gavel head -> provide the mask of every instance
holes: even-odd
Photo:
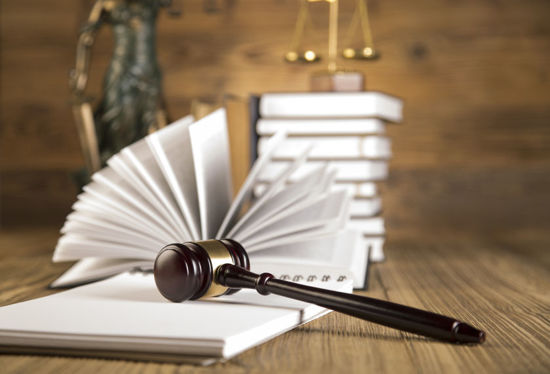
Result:
[[[229,263],[249,270],[250,264],[247,253],[239,243],[230,239],[222,239],[170,244],[164,247],[159,253],[154,264],[154,276],[157,288],[164,297],[175,302],[218,296],[234,293],[238,290],[225,287],[215,281],[216,269],[221,265]]]

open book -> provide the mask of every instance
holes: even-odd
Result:
[[[368,260],[368,252],[361,243],[361,235],[348,228],[351,198],[348,191],[331,188],[336,174],[324,163],[317,164],[292,184],[286,183],[292,174],[304,164],[311,149],[304,148],[280,170],[259,198],[253,200],[253,190],[285,135],[279,132],[263,145],[262,155],[257,159],[241,189],[233,200],[225,110],[221,109],[196,122],[187,117],[127,147],[108,161],[108,166],[93,175],[91,183],[85,186],[67,219],[53,257],[54,261],[78,261],[75,265],[53,283],[53,287],[72,286],[97,280],[136,268],[151,269],[155,258],[160,249],[170,243],[210,239],[231,238],[241,243],[250,255],[252,266],[257,260],[261,262],[329,266],[352,272],[354,287],[364,287]]]

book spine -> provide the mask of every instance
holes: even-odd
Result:
[[[259,109],[260,101],[260,96],[256,95],[251,95],[249,101],[249,119],[250,121],[249,152],[250,168],[258,157],[258,153],[257,149],[258,143],[258,134],[256,131],[258,121],[260,117]]]
[[[352,200],[350,204],[350,214],[353,216],[373,216],[380,213],[382,208],[381,200],[378,196],[374,198],[367,198],[369,199],[362,198],[358,199],[358,198]]]
[[[391,142],[389,138],[378,136],[349,136],[327,137],[298,137],[288,138],[278,147],[273,156],[273,159],[283,160],[294,159],[300,156],[309,146],[314,145],[307,159],[316,160],[351,159],[349,158],[360,159],[389,159],[391,156]],[[258,147],[258,151],[261,156],[265,150],[265,145],[269,138],[264,137],[259,140]]]
[[[355,119],[304,119],[300,120],[260,118],[256,123],[256,131],[259,136],[270,136],[274,134],[278,131],[285,131],[289,136],[312,135],[319,135],[323,136],[332,135],[362,135],[385,134],[385,125],[383,121],[375,118]]]
[[[285,93],[279,94],[275,93],[262,95],[260,106],[260,116],[266,118],[270,117],[275,118],[338,118],[342,117],[351,118],[358,118],[371,117],[378,118],[393,122],[400,122],[402,118],[402,101],[392,96],[376,92],[355,92],[341,93]]]
[[[336,171],[335,181],[340,182],[360,182],[377,181],[385,179],[388,174],[388,169],[387,162],[383,161],[361,160],[349,160],[345,161],[331,161],[327,163]],[[283,172],[289,168],[291,161],[273,161],[260,173],[258,181],[262,182],[266,182],[270,183],[278,179]],[[314,171],[316,168],[325,163],[324,161],[309,161],[301,166],[290,176],[289,181],[295,181]]]
[[[369,237],[363,237],[363,245],[369,248],[370,252],[370,261],[375,262],[381,262],[385,260],[385,254],[384,256],[383,246],[385,241],[385,237],[375,237],[377,238]]]
[[[381,236],[385,234],[384,221],[382,217],[366,217],[352,216],[349,221],[347,227],[350,229],[360,232],[365,236]]]
[[[372,197],[376,196],[378,192],[376,184],[372,182],[364,182],[346,183],[338,182],[333,185],[334,190],[344,189],[348,191],[352,196],[357,197]]]

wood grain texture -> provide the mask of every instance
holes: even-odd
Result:
[[[333,313],[231,359],[208,368],[180,365],[93,359],[8,355],[0,355],[0,372],[66,372],[83,373],[116,372],[134,373],[243,372],[331,372],[452,373],[475,372],[515,373],[522,372],[545,373],[550,371],[550,241],[547,234],[550,227],[550,126],[550,2],[542,0],[468,0],[459,2],[388,0],[369,0],[375,41],[383,56],[375,63],[345,62],[343,66],[365,72],[368,89],[385,91],[405,98],[405,124],[389,127],[394,153],[388,183],[383,187],[384,213],[388,227],[387,262],[373,266],[368,295],[456,316],[486,330],[489,340],[480,347],[455,346],[428,340]],[[13,228],[0,231],[0,305],[4,305],[53,293],[45,287],[69,266],[49,262],[60,227],[76,195],[70,175],[83,164],[72,116],[67,78],[74,61],[77,30],[92,3],[88,0],[74,1],[0,0],[0,226]],[[160,17],[158,43],[169,115],[174,119],[189,113],[192,100],[221,104],[228,93],[233,99],[228,104],[235,184],[244,179],[248,165],[246,106],[235,97],[245,98],[249,93],[308,90],[309,75],[321,66],[292,66],[282,62],[295,22],[297,1],[245,0],[218,2],[221,12],[204,13],[202,1],[185,1],[182,18]],[[112,48],[110,32],[102,30],[95,45],[89,93],[97,98]],[[351,1],[342,1],[341,25],[350,21]],[[325,39],[319,36],[309,45],[321,49]],[[55,228],[26,228],[46,224]]]
[[[501,232],[531,225],[549,227],[550,200],[542,194],[550,169],[550,24],[547,19],[550,3],[544,0],[462,1],[458,2],[390,0],[369,2],[374,37],[383,59],[372,63],[351,61],[341,62],[345,67],[366,73],[368,89],[390,92],[405,99],[405,124],[389,128],[394,151],[389,184],[384,193],[385,215],[391,225],[441,230],[462,228],[466,231],[494,231],[498,225]],[[76,194],[66,177],[83,164],[69,103],[68,72],[73,65],[77,30],[88,11],[91,0],[68,2],[61,0],[2,1],[0,47],[0,213],[3,226],[46,224],[60,225]],[[189,113],[191,101],[196,99],[221,103],[227,94],[245,97],[252,92],[308,90],[309,74],[322,67],[283,64],[282,57],[288,47],[296,17],[297,1],[245,0],[218,2],[221,12],[204,12],[201,0],[184,1],[184,12],[181,18],[160,17],[158,34],[159,60],[164,72],[165,95],[171,118],[177,118]],[[237,114],[232,119],[233,168],[236,184],[244,178],[248,166],[245,116]],[[89,93],[97,98],[112,48],[110,31],[101,30],[94,49]],[[307,44],[323,53],[325,20],[318,17],[317,25],[320,33]],[[340,22],[344,29],[352,14],[352,1],[341,1]]]
[[[402,232],[391,236],[387,246],[388,262],[373,266],[367,295],[455,316],[485,330],[488,335],[486,343],[479,346],[461,346],[438,342],[334,313],[307,324],[246,352],[225,363],[219,363],[207,368],[182,365],[114,360],[14,355],[0,355],[0,363],[3,372],[54,372],[89,373],[105,372],[152,373],[222,372],[226,373],[263,372],[327,373],[331,372],[448,373],[481,372],[508,373],[545,373],[550,369],[550,272],[549,238],[544,232],[525,230],[498,240],[488,237],[455,235],[437,236],[423,236]],[[57,238],[56,229],[24,229],[1,233],[0,246],[14,249],[0,258],[0,306],[53,293],[45,286],[67,268],[66,264],[51,264],[49,256]]]

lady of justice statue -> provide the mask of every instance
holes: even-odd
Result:
[[[160,8],[170,6],[172,0],[96,0],[87,21],[80,32],[77,46],[76,65],[70,76],[70,84],[74,101],[73,108],[81,144],[86,163],[87,173],[79,178],[81,182],[86,182],[91,174],[101,168],[111,156],[123,148],[166,124],[166,117],[161,92],[161,75],[156,56],[155,37],[156,18]],[[91,108],[91,101],[84,93],[87,83],[91,49],[97,32],[103,24],[111,24],[114,38],[113,55],[104,79],[102,99],[94,112]]]

